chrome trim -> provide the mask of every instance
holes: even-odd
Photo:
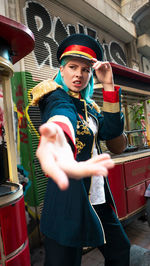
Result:
[[[128,219],[134,215],[138,214],[140,210],[141,211],[144,210],[146,207],[146,203],[145,205],[132,212],[121,218],[119,218],[120,221],[124,221],[124,220]]]

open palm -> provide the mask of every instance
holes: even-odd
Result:
[[[69,184],[68,177],[71,178],[79,179],[93,175],[100,175],[107,176],[108,172],[108,169],[113,168],[114,164],[112,160],[108,154],[102,154],[94,157],[86,161],[82,162],[77,162],[74,158],[73,153],[70,146],[67,141],[65,136],[61,128],[53,122],[49,122],[42,125],[39,129],[41,136],[40,142],[36,152],[36,156],[38,157],[42,169],[45,174],[50,177],[56,182],[60,189],[66,189]]]

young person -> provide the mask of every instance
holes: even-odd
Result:
[[[101,154],[100,141],[105,140],[108,147],[113,153],[120,153],[126,148],[126,140],[123,133],[124,119],[121,111],[120,96],[120,87],[114,87],[112,68],[108,62],[102,62],[103,53],[100,46],[97,41],[88,35],[80,34],[74,34],[65,39],[58,48],[57,57],[60,64],[60,68],[58,73],[54,80],[47,80],[42,82],[35,87],[32,92],[33,96],[33,104],[39,104],[43,124],[40,128],[41,139],[36,153],[45,174],[49,177],[41,219],[41,231],[45,237],[45,252],[46,250],[45,266],[81,266],[82,248],[86,246],[98,247],[104,256],[106,266],[129,266],[130,243],[114,211],[115,205],[109,186],[107,178],[108,170],[114,166],[113,162],[108,154]],[[103,116],[99,109],[95,102],[91,99],[93,91],[93,71],[95,71],[97,78],[103,85]]]

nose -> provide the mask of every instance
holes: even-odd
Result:
[[[76,77],[81,77],[82,75],[82,69],[78,68],[76,71]]]

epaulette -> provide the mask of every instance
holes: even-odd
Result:
[[[57,89],[57,88],[61,88],[62,86],[56,83],[55,81],[51,79],[46,79],[48,80],[45,80],[41,82],[34,87],[33,88],[31,92],[33,99],[32,97],[31,105],[33,106],[38,105],[39,100],[45,95]]]

